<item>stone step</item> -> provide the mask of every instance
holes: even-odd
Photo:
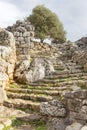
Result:
[[[50,87],[47,87],[43,86],[45,87],[39,86],[35,87],[37,86],[27,86],[19,88],[10,88],[6,91],[16,92],[14,93],[19,92],[27,93],[30,92],[30,93],[33,92],[33,93],[36,92],[34,93],[40,92],[41,89],[41,92],[47,91],[47,90],[52,91],[56,90],[55,91],[65,90],[68,89],[70,85],[68,85],[66,86],[52,87],[48,86]]]
[[[55,83],[66,82],[72,81],[73,83],[74,80],[85,79],[85,77],[83,76],[79,77],[73,77],[65,78],[61,79],[63,78],[59,79],[53,79],[55,80],[48,79],[44,79],[37,81],[40,83],[49,83],[47,84],[51,83]]]
[[[83,70],[79,70],[75,71],[77,70],[73,71],[69,71],[67,70],[65,71],[56,71],[51,74],[54,75],[68,75],[69,73],[69,75],[73,74],[86,73],[87,73],[87,71]]]
[[[80,76],[86,76],[87,75],[87,71],[84,71],[72,72],[67,71],[69,72],[62,72],[64,71],[60,72],[56,71],[55,72],[48,76],[45,77],[49,77],[48,78],[53,76],[54,77],[56,78],[57,76],[60,77],[68,77],[71,76],[69,77],[77,76],[75,77]]]
[[[81,70],[84,68],[80,65],[74,65],[76,66],[71,65],[73,66],[66,65],[65,67],[63,66],[58,65],[54,65],[54,69],[57,70],[64,70],[66,68],[69,70],[75,69],[74,70],[80,69]]]
[[[20,98],[16,99],[9,99],[6,101],[4,101],[3,105],[7,107],[12,108],[23,109],[23,110],[27,109],[31,110],[36,111],[38,112],[40,109],[40,103],[38,102],[34,102],[27,100],[26,101],[22,99],[18,99]]]
[[[72,80],[61,82],[57,82],[53,83],[55,82],[51,83],[53,82],[46,84],[48,83],[39,83],[41,82],[37,83],[39,82],[33,83],[29,83],[30,86],[36,87],[40,86],[45,87],[51,86],[49,87],[56,87],[67,86],[68,85],[69,86],[75,84],[77,84],[79,82],[86,82],[85,78],[84,80],[82,79],[78,79],[80,80],[74,80],[70,81]],[[22,87],[24,88],[23,85]]]
[[[64,64],[67,65],[71,65],[69,66],[76,65],[77,65],[76,62],[72,62],[70,61]]]
[[[71,83],[73,82],[69,81],[68,82],[64,82],[56,83],[47,83],[49,84],[45,83],[37,83],[39,82],[35,83],[29,83],[30,86],[39,87],[37,86],[45,87],[49,87],[47,86],[54,87],[58,87],[62,86],[71,85],[76,82]],[[24,86],[23,87],[24,89]]]
[[[44,102],[52,100],[52,96],[50,96],[43,94],[38,94],[40,95],[36,94],[37,95],[33,94],[29,94],[19,93],[21,94],[17,93],[7,92],[7,94],[8,98],[17,99],[15,98],[24,99],[26,102],[26,100],[37,101]]]
[[[44,90],[42,87],[37,88],[31,87],[33,88],[23,89],[13,88],[9,88],[7,92],[17,93],[21,93],[25,94],[23,93],[28,94],[43,94],[53,96],[58,96],[56,95],[60,94],[61,91],[67,90],[70,88],[68,87],[61,87],[57,88],[59,87],[55,88],[51,87],[47,88],[45,86]]]
[[[50,75],[45,77],[45,79],[52,79],[53,80],[54,79],[63,78],[76,77],[87,76],[87,73],[81,73],[83,72],[79,73],[75,73],[62,75],[63,74],[57,75]]]

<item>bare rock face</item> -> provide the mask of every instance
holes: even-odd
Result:
[[[6,73],[8,76],[10,82],[13,78],[13,74],[15,65],[16,57],[15,45],[15,41],[12,33],[9,32],[3,29],[0,29],[0,62],[1,60],[0,65],[0,72]]]
[[[17,65],[16,66],[15,73],[14,76],[16,80],[17,78],[17,81],[24,82],[32,82],[37,81],[44,78],[45,76],[53,72],[54,70],[52,63],[48,60],[46,60],[39,58],[37,58],[33,60],[31,64],[30,65],[30,61],[28,60],[26,60],[21,62]]]
[[[78,46],[74,43],[69,42],[71,43],[66,42],[68,43],[64,43],[61,47],[60,51],[62,52],[61,55],[61,59],[64,61],[71,60],[76,51],[78,51]]]
[[[56,100],[51,100],[53,101],[43,103],[41,104],[40,109],[41,114],[44,115],[56,117],[65,117],[66,115],[66,110],[64,106],[60,101]]]
[[[84,126],[83,126],[81,130],[87,130],[87,125],[86,125]]]
[[[52,118],[54,119],[49,119],[49,121],[48,121],[46,126],[47,130],[65,130],[66,126],[67,125],[65,125],[63,120],[58,118]]]
[[[5,90],[9,85],[9,84],[13,79],[13,75],[15,64],[16,58],[15,43],[14,38],[12,34],[12,33],[9,32],[5,30],[0,28],[0,103],[4,103],[2,102],[7,99],[6,95]]]
[[[61,104],[63,103],[59,101],[54,99],[54,100],[48,102],[42,103],[41,102],[40,108],[40,112],[42,116],[46,117],[47,116],[48,117],[46,125],[47,130],[65,130],[66,126],[65,121],[66,123],[65,119],[66,121],[66,110],[63,104]]]
[[[86,71],[87,69],[87,37],[84,37],[82,38],[77,41],[75,42],[77,43],[75,43],[78,47],[77,51],[74,53],[73,57],[73,61],[77,62],[77,63],[82,65]]]
[[[0,88],[0,104],[3,104],[3,101],[7,100],[7,98],[6,93],[4,89]]]
[[[82,129],[82,124],[76,122],[66,127],[66,130],[82,130],[81,127]]]

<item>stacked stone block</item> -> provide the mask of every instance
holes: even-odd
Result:
[[[32,46],[31,42],[34,37],[34,26],[32,26],[30,22],[26,21],[21,21],[19,20],[15,22],[17,23],[12,26],[10,26],[6,29],[11,32],[12,32],[15,38],[16,45],[16,49],[17,59],[20,60],[25,60],[29,58],[29,51],[32,47]]]
[[[87,90],[79,90],[81,91],[69,92],[70,93],[67,92],[64,96],[66,100],[66,104],[69,111],[69,114],[72,120],[75,121],[75,120],[79,121],[83,123],[86,123],[87,117]]]
[[[48,121],[47,122],[47,130],[86,130],[87,128],[87,90],[83,89],[85,90],[72,91],[71,93],[70,91],[66,92],[63,96],[64,96],[61,101],[55,100],[47,102],[41,104],[40,109],[41,114],[46,117]]]

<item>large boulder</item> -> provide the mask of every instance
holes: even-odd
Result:
[[[54,71],[54,68],[52,63],[48,60],[40,58],[35,58],[31,63],[31,65],[29,60],[25,60],[21,62],[19,62],[16,66],[15,72],[14,76],[17,81],[24,82],[29,82],[27,83],[32,82],[34,82],[44,78],[47,74],[48,75]]]

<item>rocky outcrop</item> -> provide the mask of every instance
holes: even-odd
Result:
[[[41,109],[41,113],[46,119],[46,117],[48,118],[47,125],[47,130],[56,130],[54,129],[59,130],[86,130],[87,128],[86,124],[87,116],[87,90],[77,90],[79,91],[66,92],[64,95],[63,100],[59,101],[57,100],[49,101],[51,102],[42,103],[40,109]]]
[[[15,41],[12,33],[9,32],[3,29],[1,29],[0,32],[0,62],[1,60],[0,65],[0,72],[6,73],[8,76],[10,82],[13,78],[14,67],[15,67],[16,56]]]
[[[5,30],[0,28],[0,103],[2,103],[5,98],[6,100],[6,94],[4,90],[5,89],[9,86],[9,84],[13,79],[13,74],[15,65],[16,57],[15,42],[14,38],[12,34],[12,33],[9,32]]]
[[[42,111],[40,111],[42,114],[43,115],[51,116],[56,117],[65,117],[66,115],[66,110],[64,106],[61,102],[57,100],[54,100],[47,103],[46,101],[46,103],[42,103],[40,107],[40,110]]]
[[[78,50],[74,53],[73,60],[73,61],[79,63],[77,64],[81,64],[84,68],[86,71],[87,69],[87,37],[84,37],[79,40],[74,43],[78,46]]]
[[[29,60],[25,60],[20,63],[17,64],[16,67],[14,76],[17,81],[24,82],[29,82],[27,83],[31,82],[34,82],[44,78],[45,76],[51,74],[53,71],[54,73],[54,68],[52,63],[48,60],[39,58],[35,58],[30,64],[30,61]]]

